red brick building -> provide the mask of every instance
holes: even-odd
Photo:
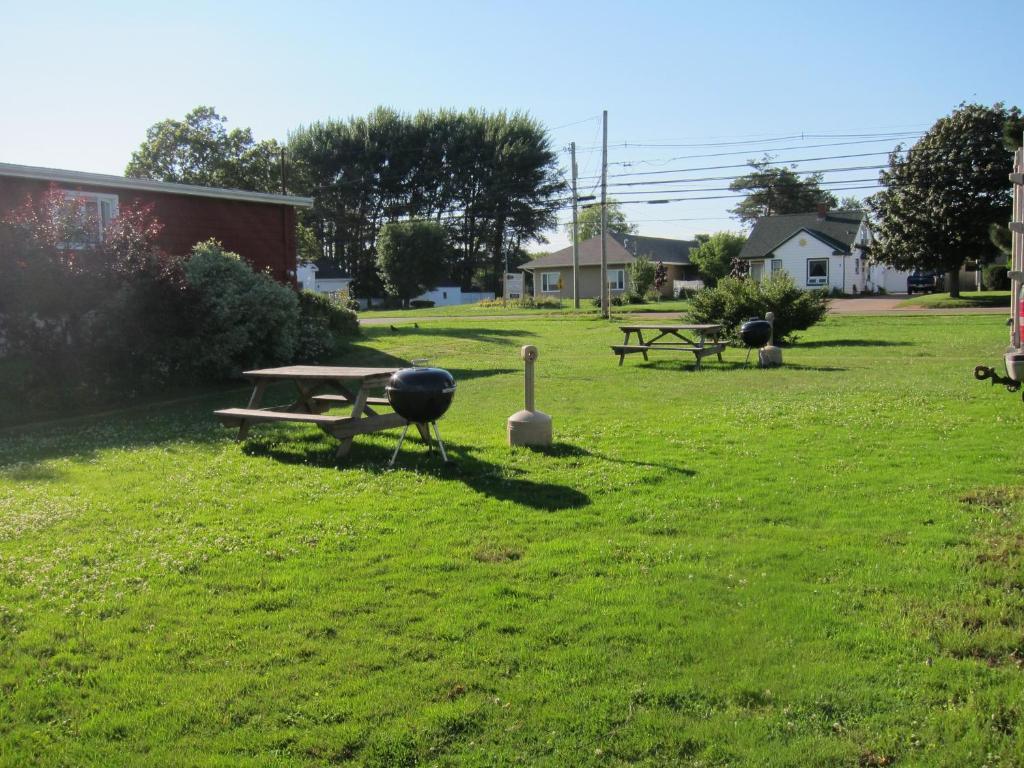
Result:
[[[229,250],[239,254],[258,269],[267,269],[280,282],[294,283],[296,275],[296,207],[312,207],[312,198],[206,187],[63,170],[0,163],[0,218],[23,205],[29,197],[38,198],[53,186],[92,208],[101,230],[125,205],[148,205],[163,226],[159,245],[171,254],[187,254],[197,242],[213,238],[219,240]]]

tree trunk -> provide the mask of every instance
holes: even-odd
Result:
[[[960,294],[959,277],[959,269],[952,269],[947,274],[948,291],[951,298],[959,298]]]

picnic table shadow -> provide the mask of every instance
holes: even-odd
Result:
[[[741,360],[726,360],[722,362],[705,360],[702,364],[702,369],[698,371],[692,362],[684,360],[656,359],[644,362],[634,363],[632,367],[657,370],[669,370],[698,375],[711,371],[754,370],[758,370],[756,357],[752,352],[750,362],[745,362]],[[849,370],[845,367],[808,365],[783,361],[783,366],[770,368],[763,370],[781,370],[790,369],[825,372],[836,372]]]
[[[289,434],[284,440],[269,433],[252,437],[242,446],[245,453],[254,457],[264,457],[285,463],[364,470],[375,474],[394,473],[413,470],[418,475],[429,475],[441,480],[457,481],[490,498],[512,502],[543,511],[557,511],[587,507],[591,502],[590,497],[578,489],[556,483],[531,480],[525,470],[493,463],[480,458],[466,445],[446,439],[445,444],[449,459],[447,463],[442,461],[435,447],[428,453],[411,431],[393,469],[388,466],[394,447],[364,442],[355,443],[348,457],[339,460],[335,454],[337,444],[318,433],[303,435]]]
[[[832,340],[821,340],[795,343],[791,348],[796,349],[809,349],[839,347],[900,347],[915,346],[914,342],[902,341],[879,340],[863,339],[834,339]]]

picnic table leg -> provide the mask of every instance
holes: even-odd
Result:
[[[308,413],[314,414],[319,412],[316,403],[312,400],[313,392],[313,387],[306,387],[299,379],[294,381],[299,393],[299,400],[294,404],[293,408],[304,407]]]
[[[268,385],[266,381],[261,380],[256,382],[247,407],[249,409],[258,409],[262,401],[263,396]],[[247,421],[243,420],[239,426],[239,431],[236,439],[240,441],[244,440],[247,436],[249,425]]]
[[[642,333],[639,329],[636,332],[638,339],[639,344],[642,345],[645,343],[643,339]],[[648,362],[648,353],[646,349],[641,350],[644,360]]]
[[[335,386],[341,394],[348,398],[349,402],[354,403],[358,398],[358,392],[354,394],[351,390],[340,383],[335,383]],[[364,404],[363,411],[361,411],[367,415],[377,415],[376,411],[368,405]]]
[[[366,408],[366,402],[368,395],[368,390],[364,387],[359,390],[356,396],[352,407],[351,416],[353,420],[361,418],[363,413]],[[336,452],[336,458],[342,458],[347,456],[351,448],[353,437],[342,438]]]

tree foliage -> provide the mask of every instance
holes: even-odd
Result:
[[[628,268],[632,296],[643,299],[651,289],[654,284],[657,274],[657,265],[646,255],[641,254],[636,256]]]
[[[435,222],[427,221],[409,221],[405,222],[389,222],[381,227],[376,244],[376,261],[382,283],[389,295],[400,298],[404,303],[414,296],[434,288],[444,278],[450,249],[444,228]]]
[[[698,239],[699,244],[697,248],[691,250],[689,254],[690,261],[697,266],[705,281],[712,285],[721,279],[729,275],[733,259],[737,258],[746,240],[746,236],[725,230],[706,237],[703,241]]]
[[[598,202],[583,206],[580,210],[578,218],[578,243],[601,234],[601,206]],[[609,232],[616,232],[626,234],[635,234],[637,230],[636,226],[630,223],[619,202],[613,199],[607,199],[606,219]],[[572,226],[571,221],[566,225],[566,234],[572,241]]]
[[[823,174],[817,173],[802,176],[792,168],[774,165],[770,155],[765,155],[762,159],[748,161],[753,170],[749,173],[733,180],[729,187],[731,191],[747,192],[747,196],[730,211],[744,224],[752,223],[758,218],[769,215],[811,212],[815,209],[817,204],[824,203],[834,208],[838,202],[834,194],[820,188]]]
[[[874,255],[879,261],[904,269],[945,270],[950,276],[951,294],[958,295],[958,272],[967,259],[983,259],[996,253],[990,233],[991,225],[1005,223],[1010,216],[1011,193],[1007,177],[1012,162],[1005,141],[1006,123],[1020,118],[1020,110],[998,103],[990,107],[978,104],[961,104],[951,115],[940,118],[918,142],[904,153],[901,146],[889,156],[889,168],[880,172],[880,181],[886,188],[869,198],[869,205],[877,222]]]
[[[267,192],[281,191],[280,147],[275,140],[255,141],[249,128],[235,128],[229,131],[226,126],[227,118],[219,115],[213,107],[198,106],[186,115],[183,120],[167,119],[156,123],[147,130],[146,139],[133,154],[125,170],[126,176],[198,185]]]
[[[490,287],[496,290],[507,259],[511,265],[524,243],[536,239],[554,224],[558,196],[565,188],[557,173],[557,159],[543,126],[523,113],[470,111],[424,111],[411,116],[380,107],[367,116],[319,122],[300,128],[290,137],[289,146],[295,188],[316,199],[309,221],[325,245],[325,251],[351,272],[362,295],[371,295],[381,288],[375,252],[378,232],[385,223],[411,219],[431,220],[445,228],[451,248],[446,255],[446,274],[467,288],[482,270]]]

